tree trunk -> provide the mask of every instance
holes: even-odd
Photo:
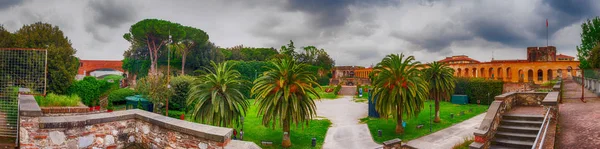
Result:
[[[290,129],[289,120],[284,120],[283,123],[283,132],[284,132],[282,144],[283,147],[286,148],[290,147],[292,144],[290,138]]]
[[[435,117],[434,122],[436,123],[440,123],[441,121],[439,115],[439,109],[440,111],[439,102],[439,98],[437,99],[435,99]]]
[[[187,49],[185,49],[181,52],[183,53],[182,58],[182,65],[181,69],[182,73],[180,74],[185,75],[185,66],[187,51]]]
[[[397,134],[400,134],[404,132],[404,128],[402,126],[402,114],[400,105],[398,105],[397,108],[397,121],[396,130],[395,130]]]

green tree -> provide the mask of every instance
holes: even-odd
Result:
[[[286,57],[279,59],[274,59],[268,71],[263,73],[261,77],[254,81],[254,85],[251,91],[259,103],[258,108],[258,115],[262,115],[262,125],[274,128],[278,125],[282,126],[284,134],[282,144],[283,147],[291,147],[290,132],[290,125],[293,123],[299,125],[303,123],[308,125],[308,121],[312,119],[316,114],[316,106],[313,99],[320,99],[319,93],[312,87],[319,85],[315,82],[316,78],[311,72],[307,71],[307,65],[298,63],[290,57]]]
[[[239,124],[239,120],[241,116],[244,116],[249,106],[248,102],[240,91],[243,88],[247,88],[247,81],[241,79],[241,74],[232,68],[233,65],[229,62],[226,62],[218,64],[211,62],[213,69],[205,69],[208,73],[196,79],[190,89],[187,104],[191,109],[192,116],[195,120],[199,120],[203,123],[207,123],[218,126],[231,126],[234,124]]]
[[[158,108],[165,105],[166,99],[172,95],[172,90],[168,88],[168,84],[166,75],[158,74],[156,75],[149,75],[139,80],[137,84],[135,89],[137,93],[141,94],[142,96],[152,102],[154,106],[154,110],[152,110],[156,113],[161,113]]]
[[[396,133],[403,133],[404,129],[401,124],[403,115],[405,115],[409,118],[417,116],[420,111],[424,107],[424,103],[428,95],[428,82],[421,77],[422,74],[420,70],[422,67],[419,62],[415,60],[413,56],[404,57],[404,55],[390,54],[385,57],[382,61],[375,66],[373,71],[376,75],[374,76],[373,83],[374,89],[373,96],[376,96],[378,100],[375,103],[375,108],[380,114],[382,118],[387,118],[391,117],[396,118],[397,122],[396,129]]]
[[[440,109],[439,104],[440,100],[449,99],[452,93],[454,93],[455,84],[454,75],[454,69],[450,68],[446,63],[435,62],[428,64],[428,68],[424,69],[424,79],[429,81],[429,95],[430,99],[435,99],[435,117],[434,122],[438,123],[440,122],[439,111]]]
[[[590,66],[590,68],[594,68],[595,69],[600,68],[600,41],[591,51],[589,56],[588,59]]]
[[[58,27],[47,23],[38,22],[36,23],[24,26],[15,33],[16,40],[15,47],[28,48],[38,48],[47,49],[47,61],[48,77],[47,75],[48,82],[47,87],[49,92],[60,94],[65,94],[70,86],[73,82],[79,66],[79,60],[73,55],[77,52],[72,47],[69,40]]]
[[[286,47],[285,45],[281,47],[280,52],[278,52],[282,55],[287,56],[294,58],[295,58],[297,54],[295,50],[294,42],[291,39],[290,42]]]
[[[187,26],[182,27],[182,28],[185,32],[185,37],[182,38],[179,42],[182,44],[176,44],[180,46],[178,49],[182,56],[182,65],[181,67],[182,75],[185,75],[185,69],[186,57],[187,57],[189,53],[191,48],[196,47],[196,46],[206,44],[206,43],[209,38],[209,36],[203,30]]]
[[[591,51],[594,47],[598,43],[600,42],[600,17],[594,17],[596,18],[589,19],[581,25],[582,30],[581,37],[581,45],[577,46],[577,50],[578,52],[577,56],[579,61],[580,61],[580,68],[589,68],[590,66],[589,62],[588,61],[588,57],[592,54]]]
[[[175,41],[179,41],[186,36],[186,32],[183,30],[183,26],[177,23],[173,23],[168,21],[156,19],[144,19],[131,26],[128,33],[126,33],[122,36],[133,45],[145,44],[148,50],[149,55],[151,63],[150,68],[150,74],[157,75],[157,66],[159,55],[159,51],[162,47],[170,42],[169,39]]]
[[[14,35],[9,32],[0,24],[0,48],[5,48],[14,47],[15,42]]]

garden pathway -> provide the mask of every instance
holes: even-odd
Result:
[[[353,96],[344,96],[334,100],[326,100],[326,99],[316,102],[317,110],[317,115],[325,117],[332,122],[332,126],[328,130],[324,142],[323,149],[373,149],[383,146],[374,142],[367,125],[359,123],[359,119],[366,117],[368,113],[368,105],[365,103],[357,103],[352,100]]]
[[[481,123],[484,118],[486,113],[483,113],[464,121],[447,128],[419,138],[407,142],[407,145],[415,148],[424,149],[428,148],[443,149],[450,149],[455,145],[464,142],[465,138],[473,138],[474,136],[473,134],[476,129]]]
[[[581,94],[581,86],[570,79],[565,79],[563,87],[563,103],[559,105],[559,131],[557,137],[557,148],[598,148],[600,145],[600,111],[600,98],[596,95],[588,90],[585,90],[585,95],[586,103],[580,102]]]

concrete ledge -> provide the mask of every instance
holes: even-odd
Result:
[[[483,149],[484,148],[484,144],[482,143],[476,142],[474,142],[470,144],[469,147],[471,149]]]
[[[542,103],[542,105],[547,106],[556,106],[558,102],[560,95],[559,97],[559,92],[549,92],[543,100]]]
[[[18,100],[19,98],[19,112],[21,116],[32,116],[30,117],[42,116],[42,111],[41,109],[35,100],[34,96],[32,95],[19,95]]]
[[[154,113],[136,109],[119,111],[108,113],[103,113],[84,115],[68,116],[46,117],[40,117],[39,122],[39,127],[42,129],[67,128],[83,127],[87,125],[92,125],[132,119],[141,120],[149,123],[153,125],[194,136],[200,138],[208,139],[213,141],[224,142],[230,138],[232,134],[232,129],[230,128],[219,127],[194,123],[168,117]]]

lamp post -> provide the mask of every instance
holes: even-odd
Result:
[[[170,30],[169,33],[169,38],[167,42],[167,51],[168,49],[167,54],[168,54],[167,58],[168,60],[167,75],[167,87],[169,90],[171,86],[170,85],[170,49],[168,45],[168,44],[172,43],[172,36],[170,34]],[[167,118],[168,116],[169,99],[169,96],[167,96],[166,99],[166,113],[165,111]]]

